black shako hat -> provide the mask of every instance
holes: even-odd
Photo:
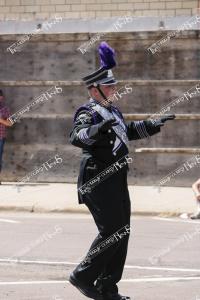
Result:
[[[86,76],[82,78],[88,88],[92,87],[92,86],[96,87],[100,85],[113,85],[117,83],[116,79],[114,77],[113,73],[111,69],[116,66],[116,62],[114,57],[115,55],[115,51],[105,42],[101,42],[98,51],[100,57],[101,67],[97,70]]]

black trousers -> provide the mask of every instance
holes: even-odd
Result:
[[[127,168],[123,168],[116,173],[112,175],[104,181],[98,184],[88,196],[85,202],[95,221],[99,233],[93,242],[84,260],[78,265],[74,271],[77,278],[87,284],[94,284],[96,280],[96,286],[103,292],[109,291],[114,292],[118,292],[117,284],[121,279],[127,254],[128,244],[130,229],[130,224],[131,206],[127,183]]]
[[[3,151],[5,142],[5,138],[1,138],[3,139],[0,139],[0,173],[2,168],[2,163]]]

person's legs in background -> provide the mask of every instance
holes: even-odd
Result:
[[[0,140],[0,172],[1,174],[2,167],[2,163],[3,151],[5,142],[5,138],[1,139]]]
[[[196,213],[191,215],[190,218],[195,220],[196,219],[200,219],[200,179],[198,179],[192,186],[193,191],[196,199],[197,205],[197,211]]]

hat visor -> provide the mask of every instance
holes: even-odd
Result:
[[[115,85],[119,82],[117,80],[113,79],[112,80],[108,80],[101,83],[101,82],[98,83],[101,85]]]

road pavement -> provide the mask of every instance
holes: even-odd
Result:
[[[97,233],[97,230],[92,218],[88,215],[80,214],[62,214],[0,213],[0,236],[1,240],[0,255],[0,300],[82,300],[87,298],[80,294],[68,281],[69,275],[78,262],[82,259]],[[199,253],[200,243],[200,222],[173,218],[168,218],[132,216],[129,250],[123,277],[119,285],[120,292],[125,295],[130,295],[133,300],[200,300],[200,257]]]

